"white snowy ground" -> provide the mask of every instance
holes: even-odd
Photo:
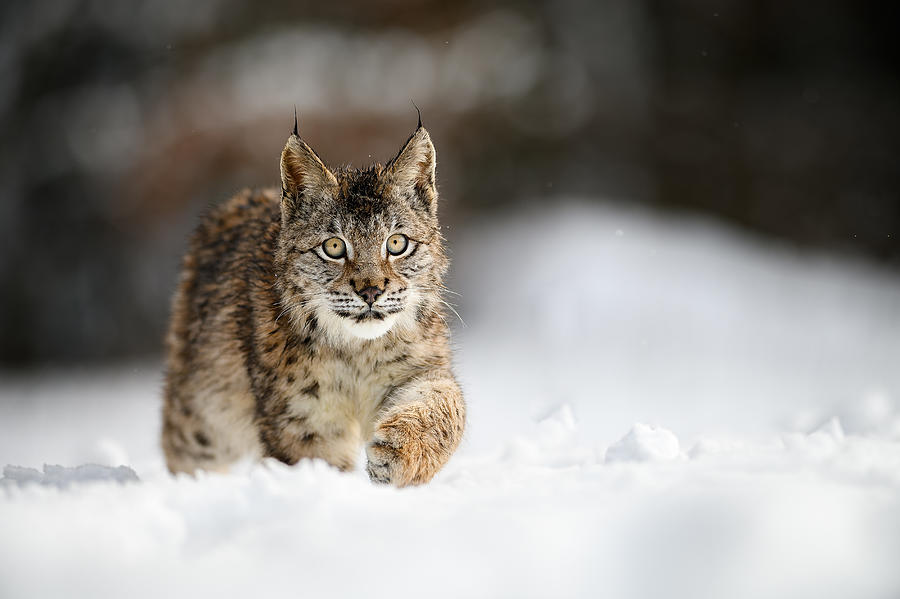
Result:
[[[0,486],[0,597],[369,596],[748,598],[755,597],[886,599],[900,597],[900,277],[858,262],[801,254],[699,220],[663,221],[649,213],[569,202],[451,234],[457,299],[467,326],[457,328],[458,370],[470,404],[470,426],[462,449],[434,482],[423,488],[399,490],[371,486],[363,473],[341,474],[320,463],[247,465],[234,474],[175,479],[166,475],[157,446],[159,373],[156,366],[4,377],[0,381],[0,463],[38,469],[9,468]],[[130,466],[139,482],[125,469],[42,470],[44,464]]]

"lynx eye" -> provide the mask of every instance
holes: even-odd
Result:
[[[334,237],[323,242],[322,247],[323,252],[329,257],[333,259],[338,259],[344,257],[346,254],[346,244],[341,238]]]
[[[408,238],[402,234],[392,234],[387,240],[386,245],[388,253],[395,256],[403,253],[408,248]]]

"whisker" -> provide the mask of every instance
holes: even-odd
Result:
[[[442,299],[438,298],[439,303],[440,302],[453,312],[460,321],[465,328],[467,325],[457,311],[451,304],[447,302]]]

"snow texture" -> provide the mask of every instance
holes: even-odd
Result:
[[[676,459],[681,455],[677,438],[672,432],[661,427],[655,427],[636,422],[627,435],[609,447],[605,453],[605,462],[638,461],[664,461]]]
[[[102,481],[131,482],[139,480],[135,472],[127,466],[112,467],[94,464],[87,464],[74,467],[67,467],[45,464],[42,472],[33,468],[8,465],[3,468],[3,477],[0,481],[0,486],[23,486],[29,484],[38,484],[65,488],[76,482]]]
[[[617,207],[565,203],[449,235],[453,246],[456,302],[468,325],[457,329],[458,371],[469,402],[469,429],[459,453],[429,486],[402,490],[372,486],[361,469],[345,475],[320,462],[241,464],[230,474],[169,477],[158,450],[160,373],[155,366],[4,376],[0,381],[0,462],[32,467],[43,463],[108,465],[43,471],[6,468],[0,490],[0,597],[152,597],[243,596],[741,598],[883,599],[900,596],[900,367],[900,282],[893,274],[859,263],[767,245],[710,222],[666,220]]]

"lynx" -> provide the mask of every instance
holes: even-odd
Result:
[[[401,486],[427,483],[458,448],[465,426],[465,400],[451,370],[451,353],[442,297],[442,278],[448,266],[438,221],[438,195],[435,182],[436,152],[422,121],[394,159],[362,169],[329,169],[299,134],[296,122],[280,157],[281,190],[245,191],[205,215],[191,239],[172,307],[163,410],[162,446],[170,472],[223,471],[239,459],[271,457],[291,465],[304,458],[319,458],[342,470],[352,470],[364,446],[371,480]]]

